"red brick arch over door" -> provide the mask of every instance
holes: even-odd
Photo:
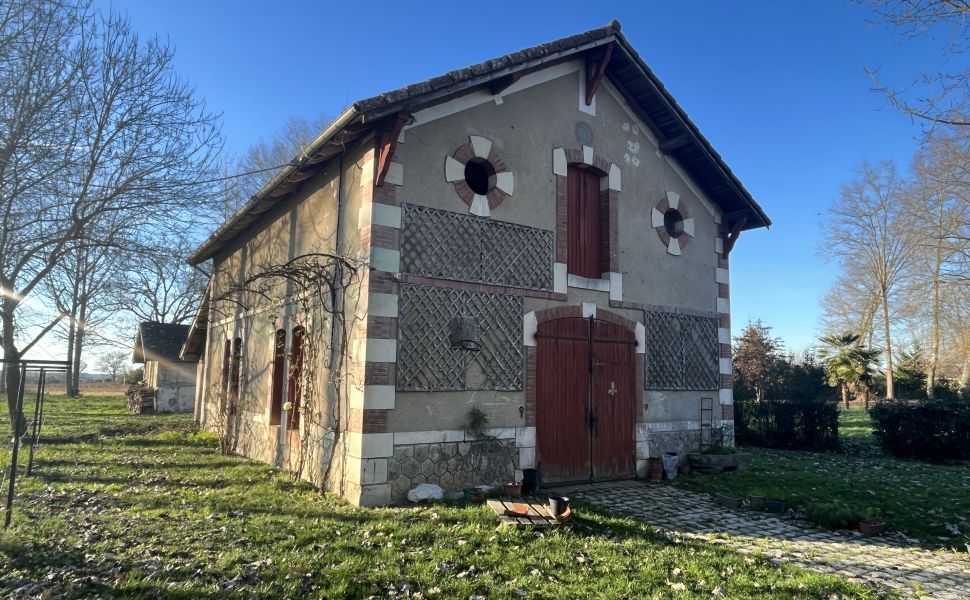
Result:
[[[638,375],[638,367],[642,367],[641,354],[636,353],[635,323],[607,311],[599,311],[598,318],[582,316],[579,307],[561,307],[537,313],[536,345],[528,354],[527,401],[530,419],[536,428],[537,464],[541,480],[546,483],[630,478],[635,474],[635,432],[642,401],[642,379]]]

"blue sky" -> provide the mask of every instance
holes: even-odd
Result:
[[[876,67],[891,84],[907,85],[923,69],[941,64],[940,43],[931,39],[904,42],[882,26],[871,25],[867,8],[843,2],[570,2],[408,3],[298,2],[97,0],[96,6],[127,12],[135,29],[146,35],[159,34],[176,48],[175,65],[213,109],[224,114],[224,132],[231,148],[241,151],[260,138],[269,136],[291,116],[335,115],[352,101],[533,45],[620,20],[627,37],[775,222],[771,229],[743,233],[731,257],[734,334],[750,319],[761,318],[796,351],[813,344],[817,334],[820,299],[835,277],[835,265],[825,261],[819,242],[826,209],[862,160],[892,159],[905,168],[916,148],[920,128],[871,91],[872,82],[863,67]]]

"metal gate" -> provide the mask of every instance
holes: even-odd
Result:
[[[540,324],[537,333],[536,400],[538,465],[542,482],[551,483],[626,478],[635,475],[635,335],[621,326],[592,318],[564,318]]]

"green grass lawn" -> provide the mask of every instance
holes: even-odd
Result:
[[[853,448],[878,449],[878,443],[872,433],[871,420],[866,410],[860,406],[856,406],[849,409],[840,409],[839,420],[839,434],[841,443],[849,449]]]
[[[78,400],[52,399],[33,477],[22,480],[14,513],[14,526],[0,537],[0,597],[18,589],[43,597],[277,598],[282,597],[342,598],[381,597],[467,598],[707,598],[723,595],[730,598],[875,598],[875,591],[839,579],[738,554],[717,545],[671,539],[636,521],[611,516],[580,506],[572,525],[549,531],[498,529],[492,512],[482,505],[441,505],[419,508],[357,509],[330,495],[324,495],[269,466],[219,454],[211,435],[195,433],[188,416],[133,416],[124,414],[122,398],[91,397]]]
[[[970,541],[970,466],[950,466],[894,459],[881,453],[871,433],[868,414],[863,409],[851,409],[840,414],[840,436],[848,453],[801,452],[756,448],[744,448],[751,456],[750,467],[744,471],[701,475],[675,480],[675,484],[690,490],[728,493],[744,497],[755,495],[784,499],[789,505],[807,507],[813,504],[840,504],[861,510],[873,507],[885,512],[888,528],[919,540],[926,547],[946,546],[967,552]]]

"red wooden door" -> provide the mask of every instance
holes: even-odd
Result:
[[[540,475],[543,483],[623,478],[634,475],[634,451],[635,405],[634,334],[617,325],[592,319],[566,318],[540,324],[537,334],[536,412],[537,444]]]
[[[600,202],[600,176],[591,170],[570,167],[567,172],[567,272],[589,278],[600,278],[601,225]]]
[[[635,469],[635,458],[634,431],[636,419],[635,407],[635,337],[633,333],[616,324],[594,320],[592,342],[592,371],[591,402],[593,419],[592,432],[593,479],[614,479],[632,476]]]
[[[589,326],[587,318],[566,318],[540,324],[537,332],[536,407],[537,448],[541,463],[540,468],[542,480],[547,483],[586,480],[591,474],[589,447],[590,431],[587,419],[589,388]]]

